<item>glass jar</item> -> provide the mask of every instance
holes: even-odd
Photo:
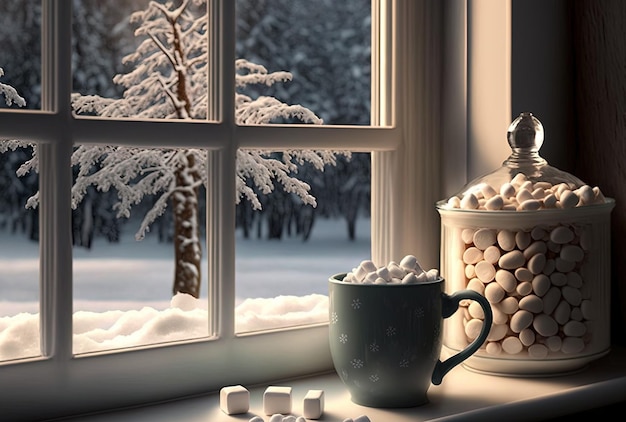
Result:
[[[507,375],[540,376],[570,372],[582,369],[590,362],[608,353],[610,348],[610,215],[615,200],[603,196],[599,188],[589,186],[574,176],[550,166],[539,154],[543,139],[543,126],[531,113],[522,113],[509,127],[507,137],[512,153],[501,167],[468,183],[459,193],[436,204],[442,222],[441,255],[441,274],[446,280],[446,293],[468,288],[483,294],[492,306],[494,320],[488,339],[477,353],[464,362],[464,366],[475,371]],[[469,303],[463,303],[464,309],[445,321],[443,346],[452,352],[464,349],[482,325],[482,312]]]

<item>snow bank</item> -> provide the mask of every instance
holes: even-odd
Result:
[[[146,305],[139,310],[119,310],[99,312],[87,311],[78,311],[74,313],[73,327],[74,331],[74,350],[76,354],[200,338],[208,336],[208,313],[206,300],[196,299],[186,294],[177,294],[172,299],[168,307],[161,310]],[[245,299],[236,309],[236,332],[247,332],[328,322],[328,297],[319,293],[305,296],[280,296],[273,298]],[[0,361],[37,356],[40,354],[39,337],[39,314],[22,312],[14,316],[0,317]]]
[[[328,297],[320,294],[312,294],[307,296],[279,296],[275,298],[263,298],[245,299],[236,309],[236,332],[242,332],[257,331],[263,329],[279,328],[328,322]]]

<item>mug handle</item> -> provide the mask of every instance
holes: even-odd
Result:
[[[459,302],[464,299],[469,299],[478,302],[482,308],[485,316],[480,333],[467,347],[444,361],[438,360],[434,369],[432,377],[432,383],[438,386],[442,381],[443,377],[453,368],[474,354],[486,340],[492,325],[493,317],[491,307],[489,303],[485,297],[474,291],[470,290],[462,290],[449,295],[442,293],[442,314],[443,318],[448,318],[456,312],[459,306]]]

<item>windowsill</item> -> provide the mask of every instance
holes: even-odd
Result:
[[[423,406],[407,409],[378,409],[359,406],[350,401],[349,394],[335,373],[326,374],[271,384],[291,386],[293,390],[293,415],[302,416],[302,400],[309,389],[322,389],[325,393],[325,413],[319,421],[342,421],[346,418],[354,418],[365,414],[374,422],[392,421],[397,422],[425,420],[541,420],[554,418],[626,401],[626,348],[616,346],[608,355],[589,364],[584,370],[569,375],[535,378],[516,378],[478,374],[459,366],[447,374],[440,386],[431,386],[428,394],[430,402]],[[255,414],[268,421],[270,417],[263,414],[262,398],[266,385],[252,387],[246,386],[250,391],[250,411],[246,414],[228,416],[219,409],[219,393],[155,405],[69,419],[74,422],[98,422],[123,420],[127,422],[152,421],[207,422],[249,421]]]

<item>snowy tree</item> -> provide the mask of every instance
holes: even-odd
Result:
[[[129,19],[138,26],[134,34],[141,39],[136,50],[124,58],[125,63],[135,66],[130,72],[116,75],[112,80],[124,88],[123,97],[115,99],[92,95],[73,94],[72,105],[76,112],[112,118],[132,117],[170,119],[207,119],[208,54],[206,0],[182,0],[176,7],[170,2],[164,4],[152,1],[145,10],[133,13]],[[119,200],[115,207],[119,217],[128,217],[133,207],[150,195],[157,198],[144,217],[136,234],[138,240],[142,239],[150,227],[169,205],[173,211],[174,231],[175,268],[173,293],[187,293],[199,298],[202,250],[199,236],[198,191],[207,181],[207,151],[199,149],[178,149],[162,148],[146,149],[118,146],[83,145],[76,148],[72,156],[72,165],[78,169],[72,192],[72,206],[77,207],[92,186],[102,191],[116,190]],[[294,150],[282,151],[279,158],[264,150],[242,149],[237,152],[236,176],[237,202],[247,199],[255,209],[262,207],[256,192],[270,193],[277,183],[287,192],[294,194],[307,204],[315,207],[316,201],[309,191],[311,186],[294,176],[300,164],[309,163],[321,172],[327,164],[335,164],[336,151]],[[268,96],[251,97],[236,92],[236,120],[242,124],[265,124],[281,119],[297,119],[305,123],[322,124],[321,120],[311,110],[299,105],[290,105]],[[262,66],[241,59],[236,61],[236,86],[240,88],[255,84],[271,85],[292,79],[289,72],[269,72]],[[33,159],[23,164],[19,171],[21,175],[37,168],[37,151],[35,145]],[[29,199],[27,206],[35,206],[37,199],[37,194]]]

